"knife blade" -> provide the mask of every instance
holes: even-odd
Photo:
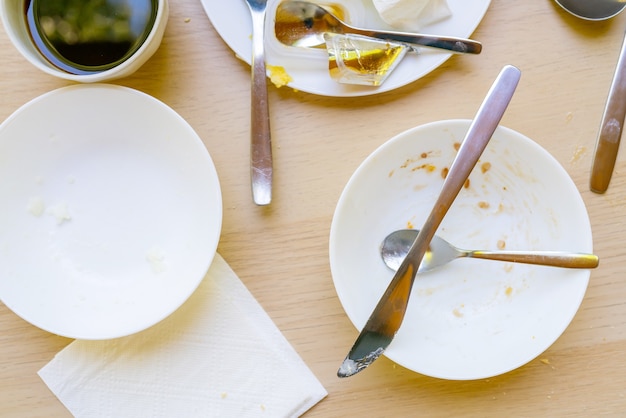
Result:
[[[520,70],[513,66],[507,65],[501,71],[488,92],[468,130],[445,180],[440,194],[436,201],[432,210],[405,258],[337,372],[338,377],[349,377],[365,369],[381,355],[392,341],[403,321],[412,287],[420,264],[437,229],[477,162],[498,125],[509,103],[518,84],[521,74]]]

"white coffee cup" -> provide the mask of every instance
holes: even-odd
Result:
[[[73,74],[63,70],[54,65],[44,57],[31,38],[25,15],[26,0],[0,0],[0,16],[7,35],[18,51],[30,62],[35,66],[46,73],[64,79],[86,83],[107,81],[129,76],[142,66],[154,53],[160,46],[167,22],[169,13],[168,0],[158,0],[156,17],[154,23],[145,39],[138,49],[128,57],[112,68],[87,74]]]

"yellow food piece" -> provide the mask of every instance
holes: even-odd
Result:
[[[293,80],[291,76],[287,73],[284,67],[280,66],[276,66],[267,64],[266,67],[270,73],[270,81],[278,88],[282,87],[286,85]]]

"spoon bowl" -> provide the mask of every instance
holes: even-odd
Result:
[[[387,31],[381,31],[356,28],[345,23],[327,9],[316,4],[304,1],[285,1],[278,5],[275,18],[275,33],[277,40],[288,46],[305,47],[315,47],[325,45],[324,33],[360,35],[405,44],[413,48],[421,46],[446,50],[450,52],[460,53],[479,54],[482,49],[482,45],[476,41],[461,38],[410,33]]]
[[[465,250],[457,248],[435,234],[418,269],[420,273],[436,269],[457,258],[467,257],[503,261],[571,268],[596,268],[600,261],[596,255],[581,253],[571,253],[552,251],[535,251],[531,252],[509,251]],[[380,250],[381,256],[386,266],[395,271],[399,268],[420,231],[413,229],[402,229],[391,233],[382,242]]]
[[[613,17],[620,13],[626,6],[626,2],[619,0],[555,0],[555,2],[565,10],[575,16],[582,19],[589,20],[605,20]]]

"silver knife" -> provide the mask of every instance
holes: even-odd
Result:
[[[264,44],[265,21],[267,0],[246,0],[252,16],[252,47],[251,70],[251,141],[250,156],[252,193],[254,202],[258,205],[269,205],[272,197],[272,187],[273,167],[270,128]]]
[[[451,166],[439,196],[431,212],[408,253],[339,369],[337,373],[338,377],[349,377],[366,368],[380,356],[391,342],[401,325],[408,303],[410,292],[420,264],[437,229],[477,162],[498,125],[511,99],[519,81],[521,74],[517,67],[505,66],[501,71],[484,100],[468,130],[456,157]]]

